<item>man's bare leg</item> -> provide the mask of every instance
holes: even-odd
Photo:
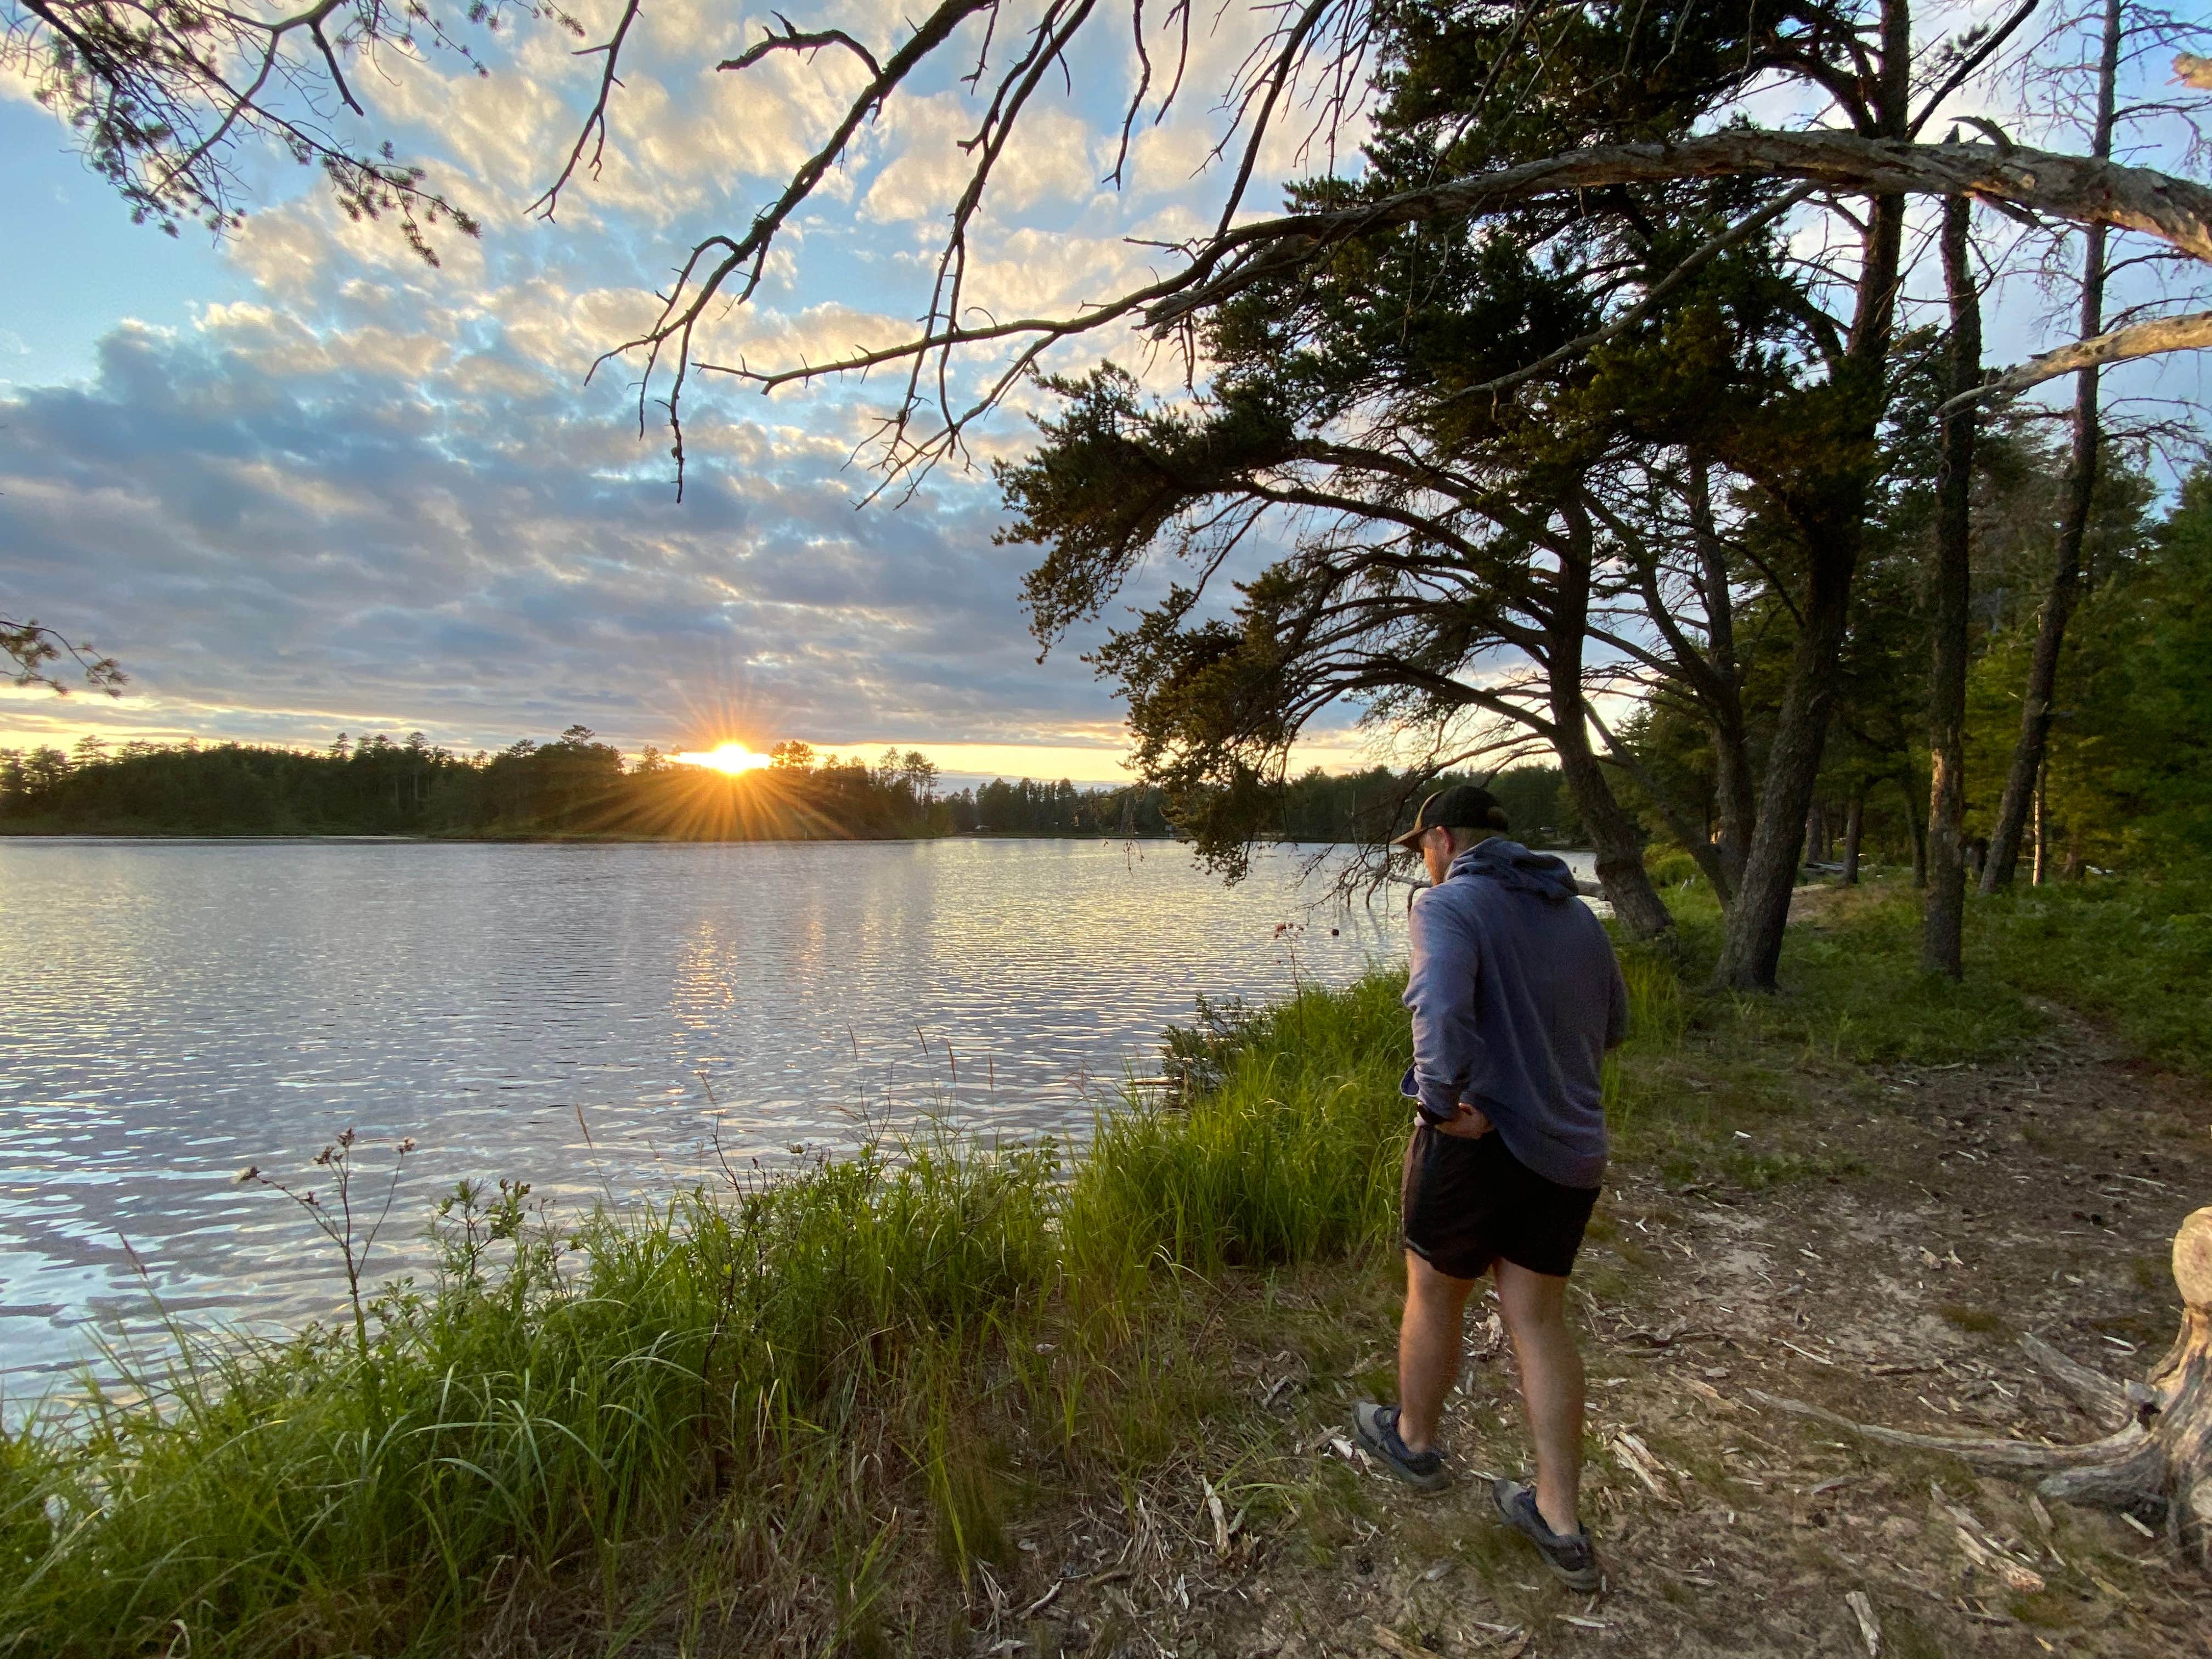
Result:
[[[1500,1260],[1496,1270],[1503,1322],[1515,1349],[1522,1396],[1536,1456],[1538,1509],[1547,1526],[1561,1535],[1577,1531],[1584,1404],[1584,1370],[1564,1311],[1567,1279],[1540,1273]]]
[[[1407,1449],[1416,1454],[1428,1450],[1434,1443],[1444,1401],[1460,1370],[1463,1308],[1477,1281],[1454,1278],[1441,1273],[1417,1253],[1407,1252],[1408,1289],[1400,1342],[1398,1431]]]

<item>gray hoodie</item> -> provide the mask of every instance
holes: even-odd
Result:
[[[1401,1085],[1426,1117],[1449,1118],[1462,1099],[1485,1112],[1514,1158],[1538,1174],[1562,1185],[1589,1189],[1601,1183],[1608,1149],[1601,1101],[1602,1054],[1626,1035],[1627,991],[1608,937],[1593,912],[1577,901],[1574,880],[1564,860],[1493,836],[1455,857],[1443,882],[1415,896],[1410,919],[1411,960],[1404,1004],[1411,1012],[1415,1060]]]

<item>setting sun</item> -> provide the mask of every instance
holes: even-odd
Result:
[[[733,775],[770,767],[770,757],[752,751],[741,743],[730,741],[720,744],[711,750],[683,752],[676,757],[682,762],[719,770]]]

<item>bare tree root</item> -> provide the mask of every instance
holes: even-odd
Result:
[[[1750,1396],[1763,1405],[1884,1443],[1942,1453],[1995,1473],[2040,1476],[2037,1489],[2041,1497],[2128,1511],[2163,1514],[2171,1545],[2189,1548],[2212,1568],[2212,1206],[2188,1215],[2174,1238],[2172,1268],[2185,1305],[2181,1327],[2172,1348],[2143,1382],[2121,1386],[2031,1335],[2021,1346],[2094,1419],[2115,1431],[2086,1444],[2055,1445],[2021,1440],[1959,1438],[1919,1434],[1861,1423],[1815,1406],[1749,1389]]]

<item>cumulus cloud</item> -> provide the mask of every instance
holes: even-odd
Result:
[[[495,349],[457,355],[447,341],[374,329],[325,333],[260,307],[228,307],[191,337],[125,326],[110,337],[92,386],[32,391],[0,406],[0,520],[17,592],[126,655],[143,691],[167,708],[222,707],[262,734],[307,738],[354,713],[386,712],[465,746],[502,743],[580,718],[629,744],[702,735],[679,731],[695,684],[740,685],[774,728],[837,743],[890,726],[976,740],[1022,740],[1111,715],[1077,665],[1037,672],[1013,601],[1021,558],[990,544],[991,506],[973,489],[938,490],[900,513],[857,513],[841,446],[717,407],[697,426],[694,481],[680,507],[605,398],[584,398]]]

